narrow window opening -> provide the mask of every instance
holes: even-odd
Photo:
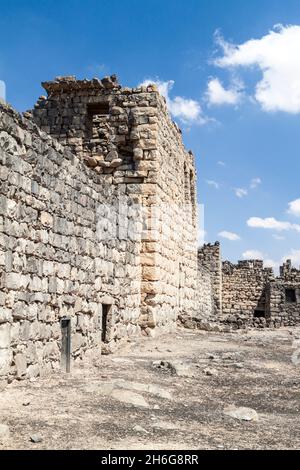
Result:
[[[89,139],[94,138],[100,139],[105,137],[105,127],[105,123],[109,114],[109,102],[103,102],[101,103],[93,103],[87,105],[87,136]]]
[[[102,325],[101,338],[102,342],[107,342],[108,340],[108,333],[109,319],[110,315],[111,305],[106,304],[102,304]]]
[[[108,115],[109,113],[109,103],[107,102],[103,102],[101,103],[96,103],[88,104],[87,106],[88,114],[91,116],[99,116]]]
[[[285,292],[286,302],[291,303],[296,303],[296,293],[295,289],[285,289]]]
[[[68,373],[70,372],[70,367],[71,345],[71,322],[69,318],[62,318],[61,321],[62,344],[61,349],[61,366],[64,371]]]

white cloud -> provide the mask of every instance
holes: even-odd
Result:
[[[280,235],[274,234],[273,233],[272,237],[277,240],[282,241],[280,240],[285,240],[285,237]]]
[[[263,260],[264,258],[264,257],[263,253],[258,250],[246,250],[242,255],[244,259],[258,259]]]
[[[215,182],[217,181],[211,180],[206,180],[206,182],[207,184],[212,186],[216,188],[214,189],[219,189],[220,187],[219,183]]]
[[[248,195],[248,193],[247,189],[241,188],[235,188],[234,190],[237,197],[242,198],[243,198],[243,197]]]
[[[294,230],[300,233],[300,225],[284,221],[279,221],[272,217],[266,218],[252,217],[247,220],[247,225],[252,228],[257,228],[270,229],[280,231],[285,231]]]
[[[223,161],[219,161],[216,163],[220,166],[221,166],[225,167],[226,165],[227,164]]]
[[[288,213],[295,216],[300,217],[300,199],[295,199],[297,200],[292,201],[288,204],[289,208],[288,209]]]
[[[244,67],[257,67],[262,73],[262,79],[256,84],[255,93],[255,98],[264,111],[282,111],[295,114],[300,112],[300,25],[296,25],[284,26],[280,25],[275,27],[267,34],[259,39],[251,39],[239,45],[230,44],[222,38],[217,37],[218,44],[223,49],[223,57],[218,58],[214,63],[218,66],[223,68],[234,69]]]
[[[223,238],[227,239],[231,241],[235,241],[240,240],[240,236],[235,233],[227,231],[220,231],[218,235]]]
[[[242,97],[242,85],[237,83],[232,85],[233,88],[225,89],[222,84],[218,78],[212,78],[208,83],[206,94],[206,99],[210,105],[222,105],[226,104],[231,105],[235,105],[239,103]]]
[[[250,181],[249,188],[233,188],[235,194],[238,198],[242,198],[248,195],[249,190],[253,190],[254,189],[262,182],[260,178],[258,177],[256,178],[254,178]]]
[[[155,84],[157,87],[160,94],[165,97],[168,108],[173,117],[180,119],[185,124],[191,123],[204,124],[209,121],[203,114],[201,106],[199,102],[195,100],[191,99],[187,99],[183,97],[177,96],[173,98],[170,97],[170,93],[174,85],[174,80],[162,81],[158,79],[146,79],[138,86],[146,86],[150,84]]]
[[[261,178],[257,177],[258,178],[253,178],[250,183],[250,189],[253,189],[258,188],[256,187],[262,183]]]
[[[183,120],[188,122],[193,121],[197,121],[200,117],[202,111],[200,105],[197,101],[190,99],[186,99],[182,97],[177,96],[169,101],[170,112],[172,113],[174,117],[177,117]]]
[[[1,80],[0,81],[0,100],[5,101],[6,97],[6,91],[5,82]]]

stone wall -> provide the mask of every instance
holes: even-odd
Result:
[[[142,276],[140,325],[147,334],[152,334],[154,326],[169,327],[175,326],[179,313],[188,313],[197,309],[197,287],[196,217],[195,165],[193,155],[184,148],[180,131],[170,118],[164,98],[160,96],[154,85],[133,89],[120,87],[115,75],[102,80],[78,81],[73,77],[59,78],[53,82],[43,83],[49,97],[41,97],[33,111],[33,117],[40,127],[57,138],[64,145],[69,147],[99,174],[111,174],[115,185],[126,185],[126,193],[136,196],[143,209],[143,229],[141,239],[141,264]]]
[[[184,149],[180,131],[170,118],[165,102],[154,86],[133,89],[121,87],[113,76],[102,79],[77,80],[73,77],[64,77],[43,84],[48,96],[40,97],[33,110],[22,117],[9,107],[1,105],[0,112],[1,199],[0,226],[0,260],[1,276],[0,309],[0,376],[11,378],[34,377],[60,367],[62,350],[62,319],[71,319],[71,358],[78,360],[101,349],[114,350],[119,340],[137,334],[153,335],[155,327],[173,329],[180,315],[190,315],[198,310],[197,276],[195,167],[193,155]],[[107,321],[102,320],[108,306]]]
[[[264,268],[262,260],[248,260],[244,261],[239,261],[238,264],[233,264],[227,261],[223,262],[222,273],[222,296],[223,302],[222,319],[240,326],[244,324],[256,324],[264,323],[264,315],[266,302],[265,295],[265,287],[269,279],[273,278],[273,272],[271,268]]]
[[[156,266],[155,279],[152,285],[153,290],[145,300],[156,318],[166,324],[173,322],[174,326],[179,315],[193,315],[197,310],[197,241],[196,216],[195,163],[192,153],[186,151],[183,145],[181,132],[175,123],[171,122],[164,99],[159,96],[158,107],[157,162],[159,170],[156,175],[157,181],[157,191],[152,202],[152,208],[156,213],[154,219],[153,233],[157,241],[153,255],[156,260]],[[156,305],[152,307],[154,294]]]
[[[214,288],[213,283],[213,279],[210,272],[202,266],[198,266],[198,286],[197,286],[199,298],[199,308],[198,315],[200,319],[206,320],[210,320],[215,318],[215,313],[214,294],[213,290]]]
[[[222,313],[222,284],[221,255],[220,246],[219,242],[217,242],[213,244],[205,244],[198,249],[198,269],[201,274],[203,268],[210,273],[211,277],[211,283],[213,295],[213,313],[216,317]],[[200,278],[202,277],[200,274]]]
[[[91,170],[69,151],[30,121],[20,116],[9,107],[0,105],[0,263],[1,290],[0,295],[0,375],[19,378],[36,376],[60,367],[61,335],[60,321],[64,316],[71,319],[72,358],[82,358],[87,350],[100,350],[101,340],[101,304],[111,305],[107,328],[107,340],[112,348],[119,338],[138,333],[141,329],[138,325],[140,310],[141,284],[140,244],[121,236],[102,238],[107,226],[103,226],[103,200],[111,207],[116,206],[121,196],[126,197],[126,185],[113,185],[111,175],[100,175]],[[130,223],[137,223],[133,210],[123,219]]]
[[[271,326],[292,326],[300,323],[300,270],[292,267],[290,259],[280,267],[280,277],[277,278],[268,283],[266,290],[266,313],[267,323]]]

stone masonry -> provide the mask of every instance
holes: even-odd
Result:
[[[222,264],[222,294],[223,304],[222,317],[223,321],[241,326],[245,324],[250,324],[258,325],[265,323],[266,299],[265,288],[270,279],[274,276],[272,268],[264,268],[262,260],[246,260],[244,261],[239,261],[236,265],[226,261]]]
[[[215,244],[206,244],[202,247],[198,249],[198,265],[199,273],[204,270],[210,273],[212,298],[213,303],[212,312],[213,315],[219,315],[222,311],[222,279],[221,258],[220,243],[216,242]]]
[[[71,363],[114,351],[120,341],[135,335],[153,336],[156,332],[173,330],[178,322],[187,327],[202,327],[210,323],[229,327],[294,325],[300,323],[300,271],[292,267],[289,261],[283,265],[278,278],[258,260],[221,263],[220,243],[206,245],[197,249],[196,171],[193,153],[184,148],[180,129],[171,119],[164,99],[153,85],[136,88],[121,87],[115,75],[101,79],[78,80],[74,77],[60,77],[42,84],[48,96],[41,96],[32,110],[21,115],[9,106],[0,102],[0,380],[34,378],[59,369],[68,370]]]
[[[300,323],[300,270],[292,267],[290,259],[280,267],[280,277],[270,280],[266,289],[266,300],[267,298],[266,316],[268,323],[275,326],[279,326],[283,325],[288,326],[292,326]]]
[[[221,262],[220,246],[217,241],[214,245],[206,244],[198,249],[198,264],[199,290],[202,302],[199,302],[199,309],[207,303],[207,292],[211,291],[211,295],[214,302],[214,309],[206,308],[207,315],[201,318],[208,320],[208,325],[221,324],[236,328],[247,326],[266,327],[292,326],[300,323],[300,270],[293,268],[290,259],[280,267],[280,274],[276,278],[272,268],[265,268],[262,260],[248,260],[240,261],[236,264],[226,261]],[[196,318],[196,322],[201,326],[205,326],[203,322]],[[220,294],[223,299],[219,302]]]
[[[68,324],[71,332],[70,340],[71,360],[77,361],[101,351],[114,351],[120,339],[140,334],[153,335],[155,330],[173,329],[179,316],[198,312],[196,225],[195,157],[184,149],[180,130],[171,120],[164,100],[153,86],[132,89],[120,87],[116,76],[101,79],[77,80],[73,77],[63,77],[43,84],[48,96],[40,98],[32,111],[20,115],[8,106],[0,104],[0,376],[9,380],[35,377],[59,368],[65,363],[63,325]]]
[[[125,193],[143,209],[143,230],[140,249],[141,279],[141,313],[139,323],[144,329],[173,324],[182,310],[187,311],[195,310],[197,297],[196,214],[195,167],[193,154],[184,149],[180,130],[170,119],[164,98],[160,96],[154,85],[137,89],[123,88],[119,85],[116,76],[111,76],[102,80],[78,81],[73,77],[59,78],[53,82],[42,83],[48,94],[47,98],[41,96],[33,111],[33,118],[40,127],[70,149],[98,174],[117,187],[124,188]]]

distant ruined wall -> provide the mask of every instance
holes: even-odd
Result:
[[[248,324],[264,322],[263,317],[266,308],[265,287],[269,279],[273,278],[273,273],[272,268],[263,268],[263,261],[257,260],[248,260],[244,261],[239,261],[238,264],[233,264],[227,261],[223,262],[222,273],[222,296],[223,312],[222,319],[240,326],[245,323]]]
[[[266,303],[267,307],[266,312],[269,326],[291,326],[300,324],[300,270],[292,267],[290,259],[280,267],[280,277],[277,278],[268,283],[266,289]]]
[[[113,186],[111,175],[101,176],[91,170],[67,149],[40,130],[30,121],[21,117],[9,107],[0,104],[0,280],[1,284],[0,301],[0,376],[22,378],[45,374],[60,367],[61,333],[60,320],[64,317],[70,318],[72,357],[79,359],[89,350],[101,351],[102,304],[110,304],[111,308],[107,326],[107,340],[112,347],[119,338],[140,332],[139,324],[141,285],[140,244],[122,237],[103,239],[104,231],[102,213],[98,214],[98,207],[103,208],[103,199],[112,207],[126,192],[126,186]],[[133,210],[124,220],[134,224],[136,216]]]
[[[216,316],[221,315],[222,311],[222,282],[221,259],[220,245],[218,241],[214,244],[206,244],[198,249],[198,267],[199,273],[203,272],[202,267],[206,272],[210,272],[211,280],[207,287],[208,291],[212,290],[213,309],[212,310],[213,315]],[[206,293],[206,297],[208,297],[210,293]],[[203,273],[201,277],[199,278],[203,277]],[[203,293],[203,287],[202,290]]]

